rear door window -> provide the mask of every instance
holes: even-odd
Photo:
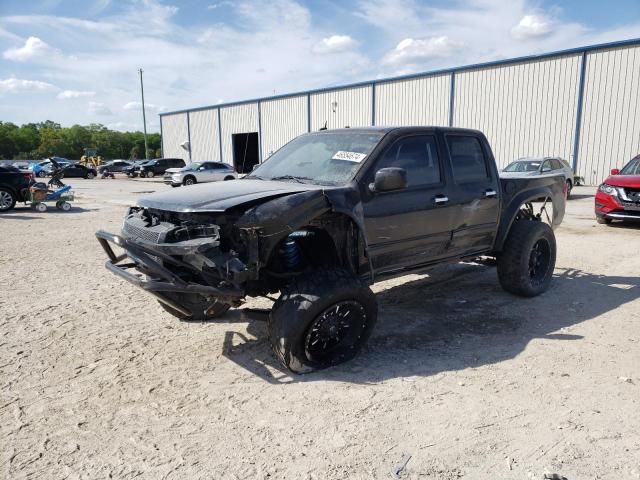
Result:
[[[453,175],[456,183],[470,183],[484,180],[488,178],[488,171],[486,158],[480,141],[477,137],[458,135],[448,135],[447,139],[451,160]]]
[[[551,159],[551,163],[553,171],[554,170],[559,170],[563,168],[563,166],[561,162],[559,160],[555,159]]]

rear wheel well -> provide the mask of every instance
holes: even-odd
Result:
[[[522,221],[540,221],[552,225],[554,214],[554,205],[551,197],[531,198],[522,203],[515,212],[510,220],[507,228],[500,228],[499,233],[495,247],[495,253],[499,252],[503,249],[506,239],[516,223]]]

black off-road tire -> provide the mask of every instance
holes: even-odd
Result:
[[[597,215],[596,218],[597,223],[600,224],[607,224],[607,225],[612,223],[612,219]]]
[[[268,327],[271,345],[277,358],[286,368],[295,373],[305,373],[343,363],[355,357],[369,338],[377,320],[377,301],[371,289],[345,270],[337,268],[326,268],[295,277],[282,291],[270,314]],[[326,343],[319,343],[319,332],[330,335],[335,335],[335,339],[329,339],[329,349]]]
[[[502,251],[497,258],[497,269],[499,281],[503,289],[513,294],[525,297],[534,297],[546,291],[550,284],[556,261],[556,243],[554,233],[549,225],[539,221],[521,220],[515,222],[511,228]]]
[[[159,303],[163,309],[175,317],[182,321],[207,321],[219,318],[225,314],[229,309],[231,305],[225,303],[219,302],[212,306],[210,302],[200,295],[196,294],[180,294],[169,292],[164,292],[165,296],[190,309],[194,313],[190,316],[187,316],[168,305],[160,301]]]
[[[566,198],[569,199],[570,197],[573,186],[573,184],[571,180],[567,179],[566,181],[567,187],[567,191]]]

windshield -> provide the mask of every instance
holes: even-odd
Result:
[[[203,164],[200,162],[195,162],[193,163],[192,163],[186,167],[186,170],[196,170]]]
[[[308,134],[298,137],[273,154],[269,159],[254,170],[247,178],[289,180],[324,185],[343,185],[352,180],[359,167],[386,132],[350,132],[340,131]]]
[[[640,157],[636,157],[627,164],[620,172],[621,175],[640,175]]]
[[[503,171],[508,172],[531,172],[538,171],[541,164],[541,162],[537,161],[518,161],[514,162],[505,167]]]

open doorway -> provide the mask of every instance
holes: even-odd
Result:
[[[258,145],[259,139],[257,131],[248,133],[233,134],[232,137],[234,167],[237,173],[247,173],[251,172],[254,166],[259,163],[259,147]]]

